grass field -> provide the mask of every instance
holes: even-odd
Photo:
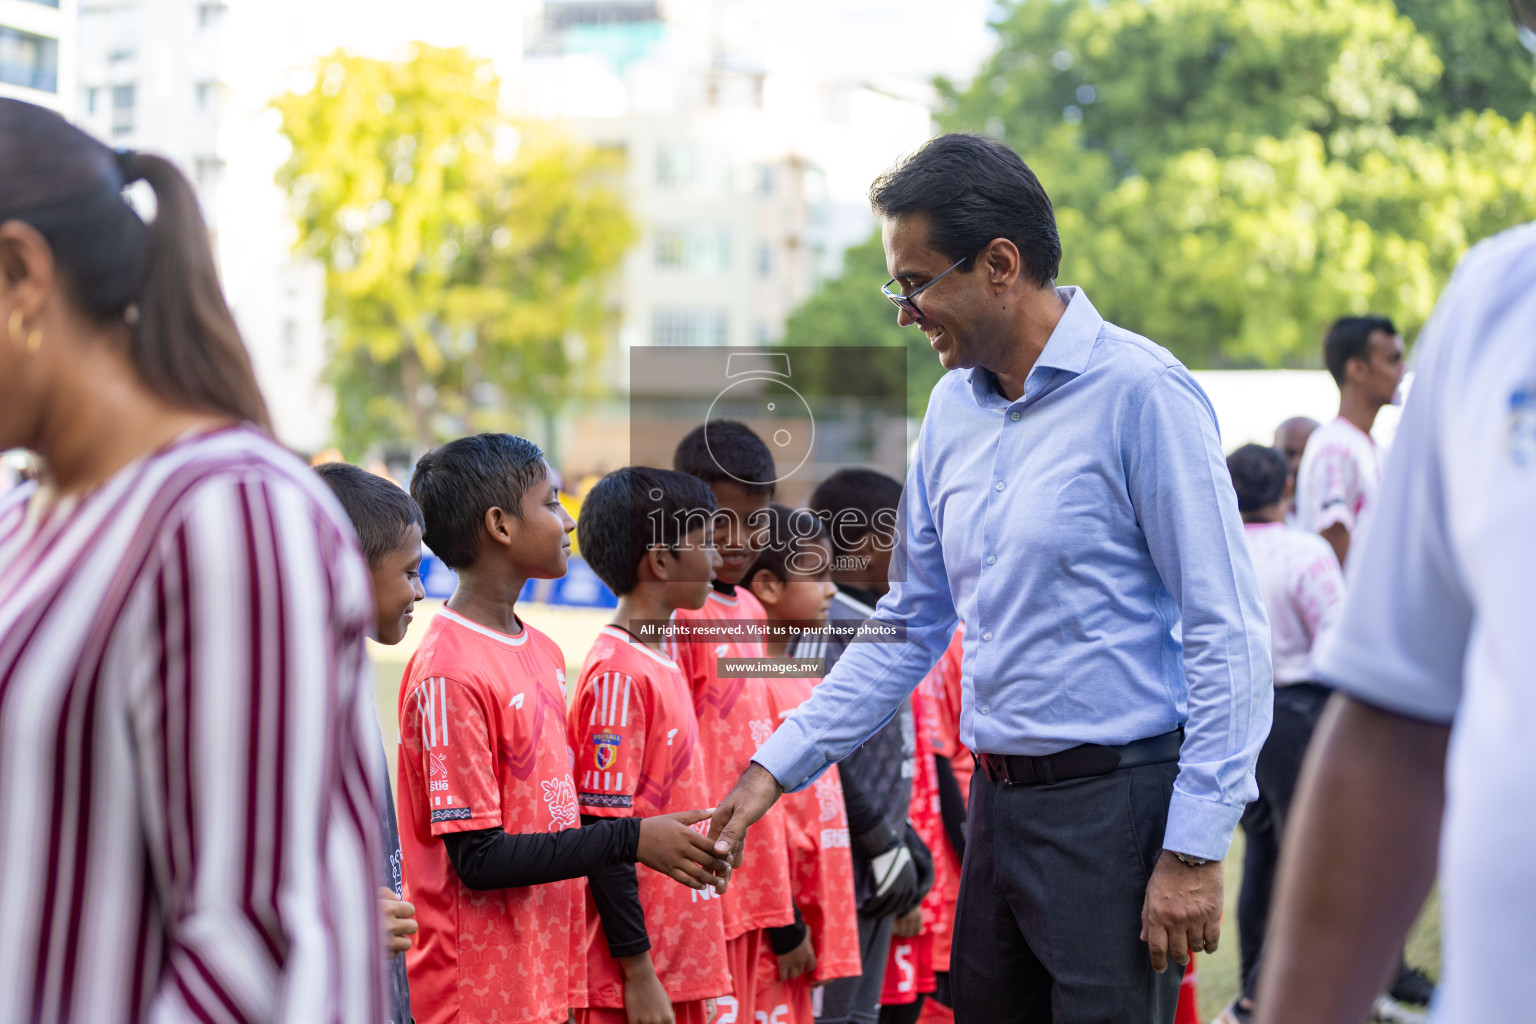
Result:
[[[1228,855],[1225,888],[1226,909],[1221,943],[1216,954],[1198,956],[1201,1019],[1209,1021],[1236,996],[1240,984],[1236,905],[1241,879],[1243,837],[1240,830]],[[420,606],[406,641],[392,649],[370,643],[370,651],[375,661],[377,706],[392,776],[398,735],[396,702],[400,680],[406,662],[440,602],[426,602]],[[577,680],[581,662],[601,626],[609,619],[608,611],[536,606],[520,609],[535,627],[553,638],[568,658],[567,679],[573,684]],[[1440,955],[1438,896],[1432,894],[1408,942],[1408,960],[1438,979]]]

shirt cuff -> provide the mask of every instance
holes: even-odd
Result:
[[[751,760],[770,772],[786,792],[797,792],[807,787],[826,771],[830,764],[803,735],[798,722],[791,718],[785,721],[758,750]]]
[[[1162,848],[1196,858],[1218,860],[1225,858],[1243,809],[1190,796],[1175,789],[1171,799]]]

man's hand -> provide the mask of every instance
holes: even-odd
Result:
[[[710,840],[714,841],[714,852],[722,857],[729,856],[732,867],[740,867],[744,854],[744,842],[747,829],[764,815],[784,792],[783,788],[770,772],[753,761],[741,775],[731,790],[715,810],[709,833]]]
[[[910,938],[917,937],[921,932],[923,925],[923,913],[920,904],[907,913],[896,917],[893,924],[893,935],[898,938]]]
[[[778,966],[778,976],[780,981],[787,981],[814,970],[817,962],[809,928],[798,947],[788,953],[777,956]]]
[[[649,953],[645,952],[632,956],[619,958],[624,977],[624,1003],[628,1024],[676,1024],[672,1001],[656,974]]]
[[[1180,862],[1171,851],[1163,850],[1149,880],[1143,909],[1141,939],[1148,943],[1152,967],[1160,974],[1166,970],[1170,959],[1180,965],[1188,965],[1192,952],[1214,952],[1218,946],[1223,905],[1223,864],[1217,860],[1193,867]]]
[[[415,908],[413,904],[399,899],[391,889],[382,886],[377,889],[388,954],[392,957],[407,951],[412,943],[411,936],[418,931],[418,923],[414,920]]]
[[[706,809],[650,817],[642,820],[636,860],[646,866],[696,890],[713,886],[720,894],[725,891],[731,869],[729,864],[714,855],[709,841],[704,835],[690,827],[709,818],[714,811]]]

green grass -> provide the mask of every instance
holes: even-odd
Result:
[[[1244,836],[1239,828],[1226,861],[1225,906],[1221,942],[1216,954],[1198,956],[1199,1011],[1202,1021],[1210,1021],[1238,995],[1240,984],[1239,970],[1240,962],[1236,906],[1241,883]],[[1433,890],[1411,933],[1407,945],[1407,958],[1410,964],[1422,968],[1433,978],[1438,978],[1440,961],[1439,904],[1438,892]]]

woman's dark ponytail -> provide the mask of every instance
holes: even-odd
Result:
[[[145,180],[156,194],[156,215],[147,230],[142,280],[137,301],[124,311],[130,330],[133,361],[144,380],[157,393],[199,409],[226,413],[270,430],[268,412],[246,350],[219,283],[208,233],[193,187],[175,166],[161,157],[139,153],[119,153],[116,162],[126,182]]]
[[[46,239],[75,301],[98,321],[125,323],[130,336],[130,359],[147,386],[176,405],[247,421],[270,431],[269,417],[250,360],[220,286],[207,231],[192,186],[173,164],[155,155],[113,151],[51,111],[16,100],[0,98],[0,222],[13,219],[30,224]],[[126,184],[143,179],[155,191],[156,215],[146,226],[121,195]]]

